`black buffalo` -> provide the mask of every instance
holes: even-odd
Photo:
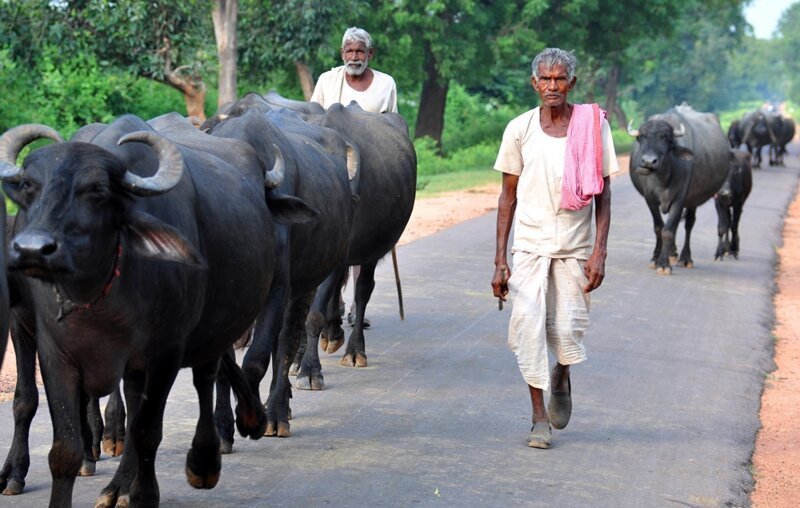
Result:
[[[214,487],[220,472],[219,438],[212,417],[213,384],[223,353],[251,324],[263,305],[271,283],[274,252],[273,221],[276,213],[284,220],[297,220],[298,200],[287,200],[292,214],[280,216],[286,200],[265,190],[265,178],[273,187],[281,181],[280,163],[267,175],[254,153],[250,165],[233,166],[209,150],[191,147],[159,135],[141,119],[127,115],[98,131],[89,142],[57,142],[30,153],[21,169],[14,165],[18,152],[31,141],[43,137],[61,141],[55,131],[40,125],[19,126],[0,137],[1,174],[7,194],[20,206],[16,236],[9,241],[9,269],[26,275],[35,313],[37,346],[54,429],[53,446],[49,456],[52,478],[51,505],[70,505],[73,484],[82,462],[83,409],[88,395],[103,396],[115,390],[122,377],[129,411],[126,449],[115,475],[98,500],[100,507],[122,503],[157,505],[159,497],[153,462],[161,437],[163,409],[179,368],[191,367],[200,405],[197,429],[186,463],[187,480],[198,489]],[[240,394],[239,431],[256,439],[263,433],[263,415],[259,401],[245,391]],[[230,153],[247,153],[249,146],[229,140]]]
[[[274,358],[270,393],[266,406],[268,436],[289,437],[289,399],[291,395],[289,368],[301,341],[305,343],[307,314],[318,287],[334,269],[345,264],[356,198],[348,169],[353,170],[352,178],[357,182],[357,154],[341,135],[333,130],[307,123],[294,111],[269,107],[258,94],[249,94],[226,110],[226,116],[210,129],[212,136],[242,140],[250,145],[267,162],[274,158],[274,146],[279,147],[284,159],[285,175],[283,183],[275,190],[298,197],[320,212],[312,228],[306,225],[280,226],[276,228],[276,268],[268,304],[256,322],[252,341],[244,357],[242,367],[250,386],[256,393],[270,363],[270,357]],[[219,387],[216,415],[224,439],[233,435],[229,420],[230,404],[227,399],[228,390],[222,383]],[[330,299],[332,289],[322,289],[320,298]]]
[[[741,142],[747,145],[747,149],[751,156],[753,168],[760,167],[762,156],[761,152],[764,146],[768,146],[777,142],[776,134],[780,128],[778,116],[772,112],[763,108],[749,113],[744,116],[740,124]]]
[[[777,127],[775,130],[775,142],[770,145],[770,165],[784,165],[783,158],[787,151],[786,147],[791,141],[795,134],[795,124],[793,119],[777,114]]]
[[[749,153],[741,150],[731,150],[729,160],[729,173],[722,186],[714,196],[718,219],[718,245],[715,255],[715,260],[724,258],[726,254],[738,259],[739,247],[739,239],[738,228],[744,204],[752,189],[752,168]]]
[[[741,146],[742,142],[742,137],[741,122],[738,120],[733,120],[730,125],[727,133],[729,142],[732,149],[737,149]]]
[[[39,394],[35,379],[36,365],[35,320],[33,306],[25,277],[17,273],[11,273],[9,279],[12,313],[10,333],[14,347],[17,373],[13,404],[14,429],[11,445],[0,473],[0,489],[3,495],[17,495],[23,492],[30,461],[28,438],[32,421],[38,408]],[[94,475],[96,462],[99,458],[101,448],[111,456],[121,455],[124,444],[124,423],[125,413],[121,393],[118,388],[110,395],[105,412],[106,422],[104,423],[100,411],[98,398],[89,396],[85,416],[84,455],[79,476]],[[92,124],[77,130],[71,141],[87,141],[106,126],[102,124]],[[14,237],[15,218],[11,216],[6,219],[5,238]],[[5,248],[0,253],[5,259]]]
[[[651,264],[660,274],[671,274],[670,257],[677,253],[675,242],[676,231],[684,208],[686,237],[678,263],[687,267],[693,266],[690,245],[691,231],[695,221],[696,208],[712,197],[722,185],[728,173],[729,148],[727,139],[714,114],[697,112],[687,105],[680,105],[662,114],[652,116],[636,132],[629,129],[629,133],[636,137],[630,162],[630,176],[634,186],[645,199],[653,220],[656,242]],[[666,224],[662,218],[662,213],[667,215]]]
[[[360,158],[357,187],[358,198],[349,239],[346,263],[323,283],[309,314],[307,346],[299,350],[296,360],[297,379],[295,386],[302,389],[322,389],[324,385],[318,351],[318,341],[322,333],[322,347],[329,353],[335,352],[344,343],[344,335],[341,325],[339,288],[346,278],[346,265],[360,265],[361,269],[355,284],[355,298],[356,308],[354,324],[341,362],[343,366],[365,367],[367,363],[363,326],[365,310],[375,285],[374,274],[378,262],[389,252],[399,239],[410,217],[413,208],[416,188],[416,155],[403,117],[392,113],[376,114],[363,111],[355,102],[347,106],[335,104],[323,113],[302,115],[307,121],[339,132],[357,149]],[[325,301],[320,296],[329,285],[335,285],[331,300]]]

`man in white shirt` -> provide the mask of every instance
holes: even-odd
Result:
[[[610,219],[610,191],[609,174],[619,170],[610,130],[597,105],[568,104],[567,97],[577,80],[574,74],[577,63],[574,55],[561,49],[547,48],[533,60],[531,84],[541,99],[541,105],[512,120],[504,133],[495,168],[503,173],[502,191],[498,203],[495,269],[492,285],[494,295],[503,302],[511,289],[513,305],[508,334],[508,341],[529,389],[533,411],[533,424],[528,445],[537,448],[550,448],[551,428],[562,429],[568,424],[572,408],[569,366],[586,360],[583,339],[588,328],[589,293],[601,285],[604,277]],[[568,157],[577,153],[587,156],[576,167],[597,184],[583,201],[574,207],[563,201],[571,189],[565,168]],[[514,221],[513,276],[507,261],[507,247],[513,217]],[[548,352],[556,356],[557,366],[550,372]],[[550,402],[545,409],[543,392],[551,390]],[[594,215],[596,234],[592,241],[592,219]]]
[[[394,79],[388,74],[372,69],[369,64],[375,53],[370,34],[362,28],[350,27],[344,33],[340,50],[343,64],[320,75],[310,101],[319,103],[326,109],[336,103],[347,105],[354,101],[365,111],[375,113],[397,113],[397,91]],[[352,326],[354,322],[354,303],[347,317],[348,323]],[[354,266],[352,276],[356,281],[359,273],[359,266]],[[370,327],[370,321],[365,318],[363,324],[365,328]]]
[[[397,92],[394,80],[391,76],[368,67],[376,49],[372,47],[370,34],[361,28],[352,27],[345,30],[340,51],[343,64],[324,73],[319,77],[310,101],[319,103],[326,109],[336,102],[346,105],[355,100],[363,110],[374,113],[397,112]]]

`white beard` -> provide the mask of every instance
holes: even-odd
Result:
[[[348,75],[355,76],[359,76],[363,74],[367,68],[369,60],[366,60],[357,62],[355,61],[351,61],[345,62],[345,70]]]

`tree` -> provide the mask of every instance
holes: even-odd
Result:
[[[218,99],[218,106],[235,101],[237,96],[237,53],[236,36],[238,8],[238,0],[215,0],[212,15],[219,62]]]
[[[326,0],[287,0],[279,2],[271,2],[267,0],[248,0],[243,2],[242,22],[242,32],[249,35],[240,48],[240,59],[244,70],[254,81],[256,76],[267,75],[281,68],[291,67],[297,75],[305,100],[309,100],[313,92],[315,82],[312,70],[314,64],[321,62],[320,55],[328,55],[335,51],[338,60],[341,34],[345,17],[355,10],[357,2],[353,0],[330,2]],[[340,41],[331,44],[337,33]]]
[[[791,99],[797,103],[800,103],[800,63],[797,57],[800,52],[800,4],[795,3],[784,12],[778,24],[778,35],[776,41],[776,51],[784,68],[788,83],[788,94]]]

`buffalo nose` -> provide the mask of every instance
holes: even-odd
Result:
[[[11,256],[23,260],[28,260],[37,259],[51,255],[57,250],[57,244],[54,238],[48,233],[41,231],[34,231],[32,232],[22,233],[13,239]]]
[[[641,157],[642,161],[645,165],[650,166],[650,167],[655,166],[658,161],[658,157],[656,155],[652,154],[646,154]]]

